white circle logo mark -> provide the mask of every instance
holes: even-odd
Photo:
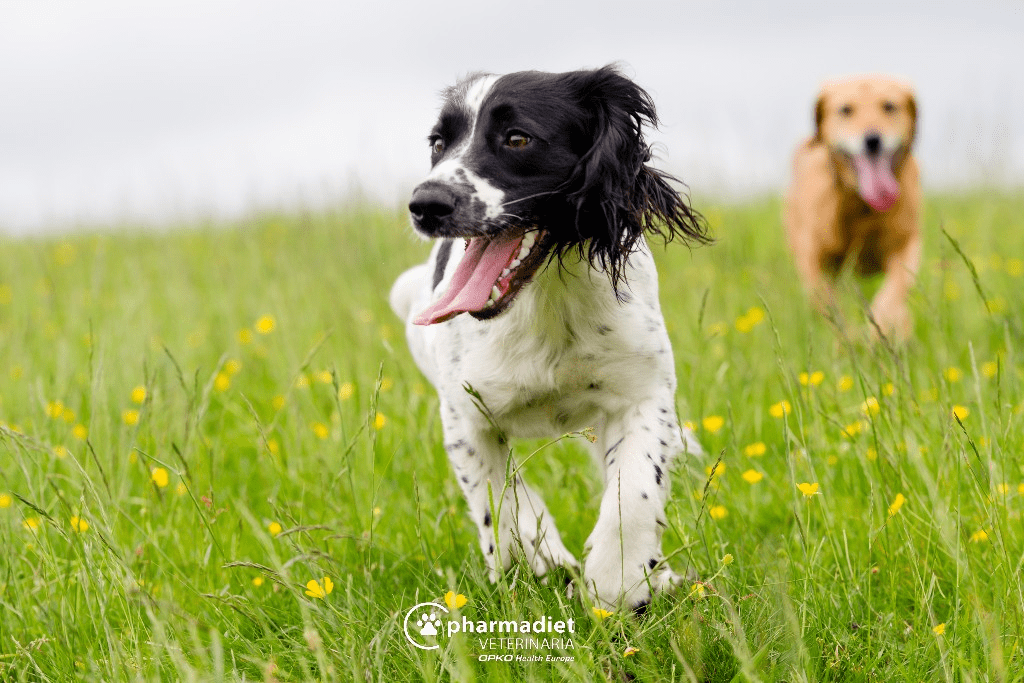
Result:
[[[403,627],[406,638],[411,644],[420,649],[427,650],[439,649],[439,644],[428,645],[422,644],[416,640],[415,636],[423,641],[425,637],[434,637],[443,632],[443,624],[441,613],[448,614],[449,610],[444,606],[431,602],[426,602],[415,605],[406,613]]]

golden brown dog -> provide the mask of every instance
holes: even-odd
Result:
[[[832,303],[832,282],[848,263],[863,276],[884,272],[884,280],[871,306],[871,316],[881,333],[903,339],[910,335],[911,323],[906,300],[919,266],[921,250],[920,218],[921,196],[918,167],[910,152],[916,129],[917,106],[909,84],[886,76],[866,76],[825,82],[815,108],[816,133],[798,148],[794,158],[792,183],[786,198],[785,219],[789,243],[795,258],[797,269],[816,306],[824,312]]]

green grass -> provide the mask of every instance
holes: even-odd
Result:
[[[784,247],[777,202],[705,208],[719,243],[691,252],[679,245],[657,250],[665,311],[679,369],[679,415],[694,422],[709,455],[683,461],[674,473],[665,547],[677,572],[692,571],[703,583],[655,600],[646,616],[597,618],[588,605],[536,580],[519,564],[492,586],[441,445],[436,396],[413,364],[385,296],[396,275],[426,256],[400,214],[366,208],[314,215],[270,216],[231,226],[194,226],[170,233],[114,232],[0,242],[0,680],[255,680],[1024,681],[1024,528],[1024,432],[1022,428],[1024,198],[984,194],[961,198],[930,198],[926,208],[926,258],[913,300],[916,339],[901,352],[861,343],[859,303],[875,284],[845,287],[847,333],[837,334],[810,312]],[[441,651],[417,651],[401,634],[405,611],[452,590],[469,598],[461,612],[471,619],[574,618],[574,640],[570,663],[484,663],[475,638],[442,639]],[[544,494],[571,551],[579,553],[596,517],[600,480],[576,439],[565,439],[528,460],[524,475]],[[326,576],[334,583],[325,599],[306,596],[306,582]],[[786,399],[792,408],[785,420],[772,416],[771,407]],[[799,373],[823,373],[820,385],[802,386]],[[941,231],[946,230],[977,269],[975,275]],[[819,483],[819,495],[804,497],[797,484]],[[151,474],[160,467],[170,475],[164,487]],[[957,404],[970,411],[960,423],[951,414]],[[894,515],[887,511],[899,493],[906,501]],[[753,443],[765,444],[763,456],[745,454]],[[750,469],[764,476],[752,485],[742,475]],[[725,470],[708,477],[719,454]],[[520,459],[539,444],[518,445]],[[871,396],[880,410],[861,411]]]

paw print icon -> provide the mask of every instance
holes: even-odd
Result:
[[[403,627],[406,638],[414,646],[420,649],[429,650],[438,649],[439,645],[435,641],[431,642],[427,638],[432,638],[444,633],[442,626],[444,616],[450,612],[444,605],[431,602],[416,604],[406,613]]]
[[[422,636],[436,636],[438,632],[437,630],[441,624],[440,618],[433,612],[428,613],[424,612],[419,619],[419,629]]]

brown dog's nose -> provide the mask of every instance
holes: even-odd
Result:
[[[880,135],[876,133],[870,133],[865,136],[865,146],[866,150],[869,155],[877,155],[881,150],[881,143],[882,143]]]

